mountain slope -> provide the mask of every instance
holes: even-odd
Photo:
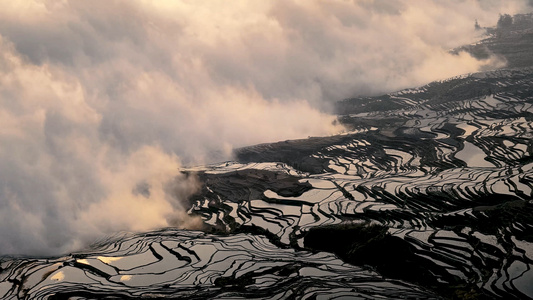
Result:
[[[372,98],[369,103],[379,103],[381,99],[393,99],[402,109],[387,110],[382,108],[341,116],[342,122],[352,127],[356,132],[339,136],[284,142],[247,147],[236,151],[236,162],[210,167],[200,173],[205,185],[201,194],[195,197],[191,212],[200,215],[212,226],[226,232],[264,232],[279,244],[302,249],[317,249],[334,252],[346,261],[360,265],[368,265],[386,277],[413,282],[450,297],[462,292],[493,298],[533,297],[530,285],[533,262],[533,193],[533,72],[530,68],[479,73],[434,83],[424,87]],[[368,232],[370,223],[379,228],[377,238],[369,243]],[[282,187],[279,182],[293,182]]]
[[[4,299],[123,299],[144,298],[237,299],[394,298],[533,299],[533,113],[533,68],[513,68],[460,76],[421,87],[375,97],[358,97],[339,102],[336,107],[340,120],[351,131],[342,135],[312,138],[251,146],[235,150],[235,161],[183,170],[198,177],[202,184],[201,190],[189,199],[190,214],[201,217],[206,225],[204,232],[173,229],[117,236],[97,243],[90,249],[58,258],[0,258],[0,297]],[[493,35],[479,44],[461,49],[482,56],[490,52],[505,57],[511,66],[529,64],[533,59],[528,55],[529,39],[516,38],[529,35],[526,24],[514,21],[488,32]]]

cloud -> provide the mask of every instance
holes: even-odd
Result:
[[[7,1],[0,1],[0,175],[0,254],[57,254],[76,249],[103,235],[122,230],[144,230],[167,226],[196,227],[199,221],[185,214],[183,200],[198,188],[195,178],[178,173],[181,164],[197,164],[229,159],[233,148],[251,144],[335,133],[342,129],[332,123],[335,118],[326,113],[333,102],[347,97],[380,93],[423,84],[430,81],[490,67],[498,61],[478,61],[466,54],[450,55],[448,49],[479,39],[474,29],[474,18],[483,26],[495,24],[499,13],[517,13],[529,9],[527,1],[477,1],[469,0],[413,2],[404,0],[390,1],[234,1],[230,3],[219,1],[66,1]]]

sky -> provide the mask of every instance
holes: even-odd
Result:
[[[495,57],[479,61],[464,53],[452,55],[447,50],[481,39],[480,32],[474,30],[475,19],[482,26],[494,26],[500,13],[512,14],[531,11],[528,1],[466,0],[437,1],[377,0],[346,1],[336,0],[211,1],[83,0],[19,1],[0,0],[0,183],[0,254],[33,255],[56,255],[79,249],[98,238],[119,231],[140,231],[169,226],[197,229],[201,221],[186,214],[184,201],[200,187],[194,176],[186,176],[179,171],[183,165],[196,165],[231,159],[231,149],[253,144],[340,133],[343,129],[329,112],[334,101],[359,95],[373,95],[421,85],[461,74],[503,66],[504,62]]]

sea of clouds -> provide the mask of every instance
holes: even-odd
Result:
[[[473,30],[475,19],[482,26],[494,26],[500,13],[512,14],[531,10],[528,1],[477,1],[473,0],[433,1],[392,0],[388,1],[324,1],[314,0],[244,1],[59,0],[55,1],[22,0],[18,1],[0,0],[0,161],[0,254],[55,255],[78,249],[97,238],[122,230],[142,231],[165,226],[198,228],[200,221],[185,214],[184,200],[199,188],[195,176],[185,176],[178,171],[182,165],[202,164],[230,159],[233,148],[259,143],[334,134],[342,130],[329,112],[332,102],[358,95],[372,95],[420,85],[460,74],[501,66],[503,62],[495,57],[480,62],[467,54],[451,55],[447,50],[481,39],[481,32]]]

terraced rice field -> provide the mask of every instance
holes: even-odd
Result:
[[[280,299],[385,298],[533,298],[533,69],[512,69],[473,74],[379,97],[349,99],[339,104],[340,119],[351,131],[342,135],[259,145],[236,150],[234,161],[182,170],[200,177],[203,189],[190,199],[190,214],[201,216],[207,226],[205,232],[170,229],[138,234],[126,234],[103,241],[88,250],[57,258],[3,258],[0,267],[0,298],[12,299],[158,298]]]

